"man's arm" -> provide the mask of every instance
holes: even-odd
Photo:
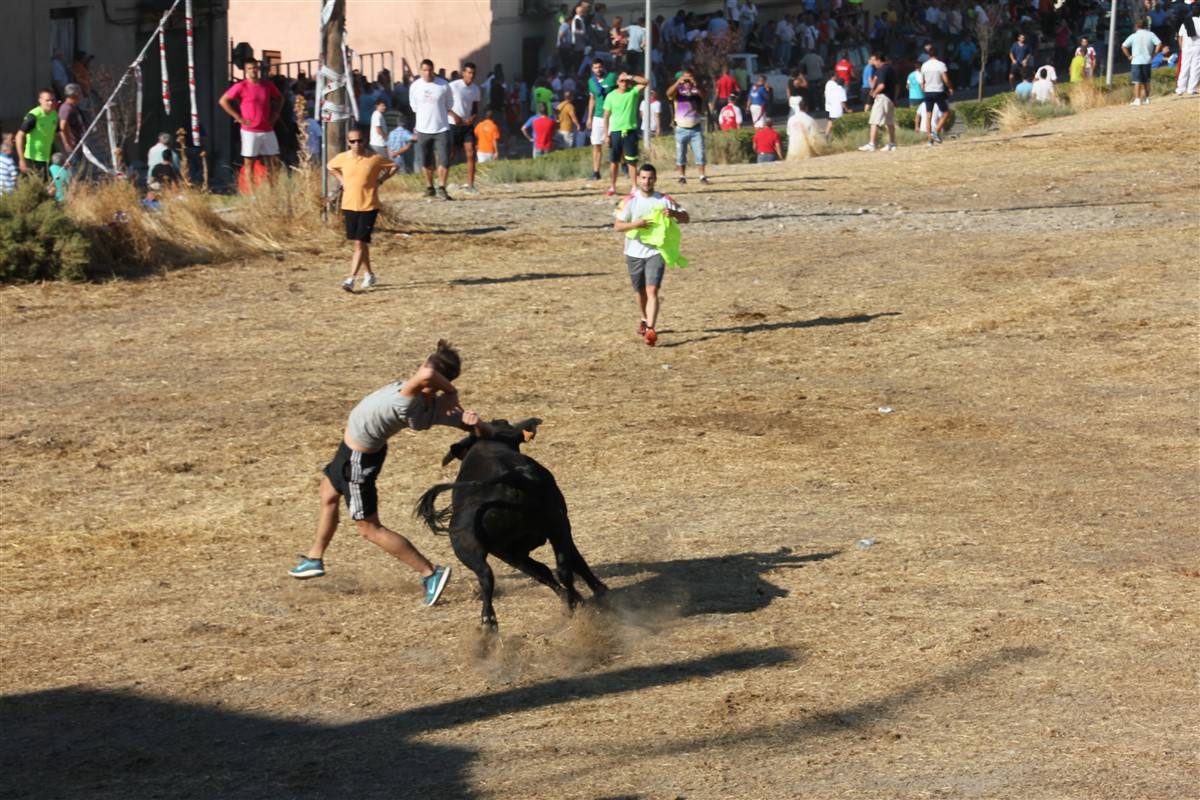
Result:
[[[649,221],[643,217],[639,219],[626,222],[620,219],[614,220],[613,227],[614,231],[621,232],[647,227]]]
[[[609,128],[611,112],[609,109],[605,109],[603,113],[603,135],[606,139],[609,134]]]
[[[594,119],[595,101],[595,95],[590,92],[590,86],[589,89],[589,98],[586,116],[588,120]]]
[[[667,88],[665,93],[668,99],[674,100],[676,96],[678,83],[683,79],[681,78],[675,81]]]
[[[782,161],[784,157],[781,146],[781,141],[777,138],[774,144],[774,150],[778,160]]]
[[[219,100],[220,107],[236,122],[244,127],[247,123],[245,119],[241,117],[237,110],[235,110],[229,97],[224,95]]]
[[[948,71],[943,74],[943,81],[946,87],[947,95],[952,95],[955,90]]]
[[[22,129],[18,129],[14,142],[18,159],[18,163],[19,171],[23,174],[28,172],[28,166],[24,155],[25,147],[26,132]]]
[[[59,119],[58,130],[59,139],[65,152],[69,154],[74,148],[74,144],[71,140],[71,134],[68,121],[60,115]]]

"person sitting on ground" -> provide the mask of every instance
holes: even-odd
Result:
[[[1037,78],[1033,83],[1031,89],[1031,93],[1033,101],[1040,104],[1056,102],[1056,95],[1054,82],[1050,79],[1047,73],[1043,69],[1038,71]]]
[[[156,180],[173,182],[179,180],[180,170],[180,163],[178,154],[171,149],[172,139],[170,133],[162,132],[157,137],[156,143],[149,150],[147,156],[147,167],[149,175]]]
[[[1014,69],[1014,76],[1018,82],[1015,86],[1014,93],[1019,100],[1027,102],[1031,99],[1033,88],[1033,83],[1018,69]]]
[[[763,115],[763,126],[757,129],[753,138],[753,145],[755,150],[757,163],[767,163],[782,160],[783,155],[780,137],[771,126],[770,117]]]

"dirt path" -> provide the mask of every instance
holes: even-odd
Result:
[[[380,287],[353,298],[336,289],[346,253],[190,269],[133,284],[10,287],[1,291],[0,481],[5,639],[0,651],[2,797],[928,798],[1178,798],[1200,789],[1197,698],[1198,319],[1196,102],[1166,100],[1061,118],[1015,135],[780,165],[715,169],[714,185],[673,190],[694,216],[684,241],[693,266],[667,275],[661,346],[641,346],[608,201],[583,182],[501,187],[445,205],[393,194],[396,219],[376,240]],[[615,595],[616,614],[567,620],[549,591],[498,568],[501,646],[481,657],[472,576],[460,571],[437,608],[420,609],[414,578],[343,526],[329,556],[330,576],[301,584],[284,573],[312,535],[317,477],[354,402],[417,362],[444,335],[464,352],[463,397],[489,416],[547,420],[530,453],[554,471],[570,504],[577,543]],[[401,435],[380,481],[383,516],[437,560],[452,559],[447,542],[421,532],[407,514],[419,492],[452,474],[437,467],[452,434]]]

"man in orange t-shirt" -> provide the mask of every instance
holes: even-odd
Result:
[[[361,288],[368,289],[377,282],[371,269],[369,245],[380,206],[378,186],[397,171],[394,161],[373,152],[367,147],[366,136],[362,125],[349,130],[347,141],[351,149],[337,155],[328,162],[327,170],[342,183],[342,198],[341,203],[347,239],[354,242],[350,273],[341,286],[348,292],[354,292],[354,280],[360,269],[364,271]]]
[[[499,156],[499,144],[501,137],[500,129],[493,119],[493,110],[489,108],[485,113],[485,119],[475,126],[474,131],[476,140],[477,160],[481,163],[497,160]]]

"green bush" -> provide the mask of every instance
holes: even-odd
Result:
[[[979,128],[986,128],[997,123],[1000,111],[1007,103],[1010,98],[1014,96],[1012,92],[1004,92],[986,98],[982,100],[970,100],[957,102],[952,106],[955,113],[961,114],[964,122],[967,126]]]
[[[35,179],[22,179],[14,193],[0,197],[0,283],[21,282],[50,279],[80,280],[85,278],[90,256],[88,239],[47,192],[45,183]]]

